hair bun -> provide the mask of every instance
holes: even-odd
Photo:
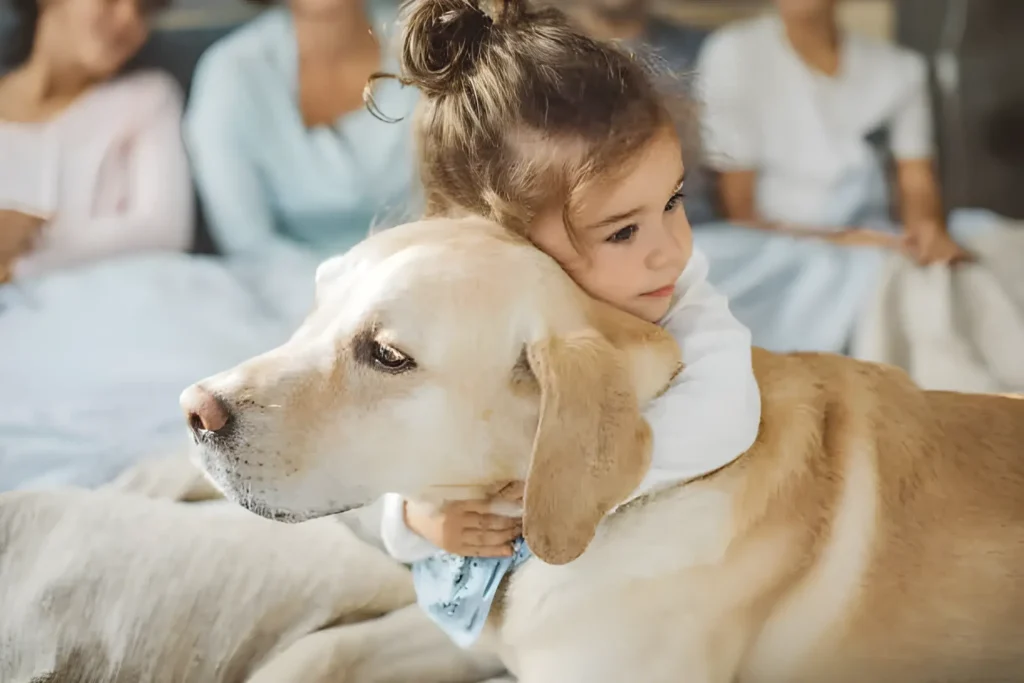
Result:
[[[525,0],[497,0],[495,11],[487,12],[480,4],[479,0],[413,0],[408,6],[404,21],[402,56],[402,79],[405,83],[415,86],[428,96],[437,97],[461,89],[466,83],[466,77],[475,71],[476,62],[497,30],[512,28],[525,16]]]

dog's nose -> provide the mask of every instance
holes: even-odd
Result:
[[[180,398],[180,403],[187,416],[190,428],[195,432],[203,431],[216,433],[224,429],[231,417],[230,412],[223,401],[199,385],[193,385],[184,391]]]

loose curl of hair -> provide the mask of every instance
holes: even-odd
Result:
[[[651,65],[613,44],[595,40],[576,28],[563,12],[551,7],[533,8],[524,0],[496,0],[486,7],[478,0],[412,0],[404,8],[400,74],[376,74],[363,95],[371,111],[379,113],[371,91],[375,78],[394,78],[423,92],[415,123],[427,215],[470,213],[491,218],[522,235],[540,212],[560,208],[572,235],[572,219],[580,194],[595,183],[615,181],[615,174],[628,171],[638,152],[667,129],[686,130],[693,119],[685,99],[674,94]]]

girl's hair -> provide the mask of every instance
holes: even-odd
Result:
[[[539,212],[561,208],[569,226],[579,193],[595,182],[613,180],[656,135],[677,123],[668,93],[657,86],[655,75],[636,57],[612,45],[591,39],[572,26],[564,14],[553,8],[532,9],[524,0],[498,0],[486,11],[477,0],[412,0],[405,8],[399,81],[418,88],[424,94],[417,113],[416,129],[427,216],[470,213],[494,219],[522,235]],[[368,106],[375,109],[368,86]]]

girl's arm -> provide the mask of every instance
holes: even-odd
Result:
[[[386,550],[394,559],[407,564],[422,560],[439,552],[437,547],[410,529],[406,520],[406,501],[402,496],[396,493],[389,493],[384,496],[381,530],[382,540]]]
[[[758,435],[761,407],[759,387],[753,374],[750,331],[730,313],[727,300],[707,282],[708,262],[702,253],[695,250],[676,288],[683,295],[663,324],[680,346],[684,368],[668,391],[651,403],[644,413],[652,428],[654,439],[651,469],[636,493],[646,493],[663,485],[689,480],[712,472],[728,464],[751,447]]]

